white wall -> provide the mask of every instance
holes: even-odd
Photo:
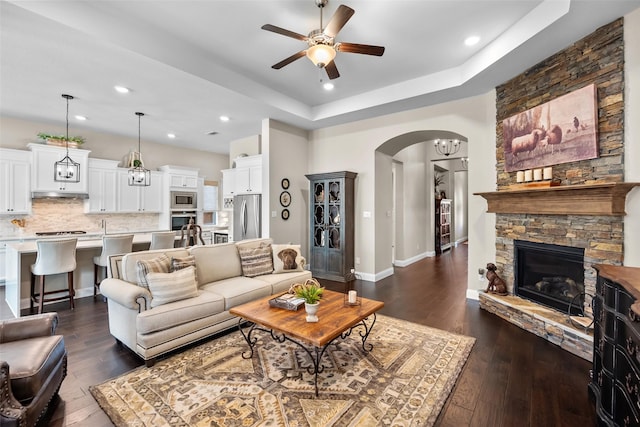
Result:
[[[625,170],[625,181],[632,182],[640,182],[640,53],[637,44],[640,39],[640,8],[624,17],[625,58],[625,158],[624,162]],[[625,224],[624,265],[640,267],[640,188],[636,187],[627,197]]]
[[[453,240],[457,243],[465,240],[468,236],[468,223],[467,219],[468,213],[468,201],[469,197],[468,190],[468,172],[463,170],[454,172],[454,192],[453,196],[454,210],[454,217],[455,231]]]
[[[310,133],[309,168],[311,173],[350,170],[358,173],[356,192],[355,256],[361,258],[361,264],[356,268],[360,273],[375,277],[376,273],[386,271],[391,265],[391,258],[384,264],[378,264],[371,254],[373,248],[378,251],[378,242],[388,242],[387,236],[377,236],[376,233],[391,233],[390,227],[386,230],[375,229],[373,218],[362,218],[362,211],[374,212],[376,193],[375,170],[376,162],[374,156],[375,149],[389,139],[410,132],[435,129],[455,132],[468,138],[468,145],[470,193],[476,191],[490,191],[496,189],[495,172],[495,90],[487,94],[456,101],[313,131]],[[480,196],[470,196],[469,215],[470,235],[469,254],[469,265],[485,264],[495,256],[495,216],[486,213],[486,203]],[[405,194],[421,189],[411,188],[405,183]],[[474,289],[479,288],[477,278],[473,277],[475,281],[469,284]]]
[[[430,188],[428,184],[430,181],[427,166],[425,143],[417,143],[402,150],[393,158],[403,163],[403,178],[405,190],[403,197],[403,216],[397,219],[401,222],[402,231],[401,237],[398,241],[399,252],[403,255],[398,257],[398,265],[405,265],[408,261],[417,257],[424,256],[427,251],[433,252],[432,230],[429,226],[429,210],[431,205],[427,197]]]
[[[271,237],[275,243],[288,243],[301,244],[302,253],[308,257],[309,222],[308,207],[309,182],[305,175],[308,171],[307,159],[308,143],[308,132],[274,120],[264,119],[262,126],[263,178],[263,236]],[[281,187],[282,178],[287,178],[291,184],[287,190],[291,195],[291,204],[287,208],[290,214],[288,221],[281,218],[283,208],[280,204],[280,193],[285,190]]]

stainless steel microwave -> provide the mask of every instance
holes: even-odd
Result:
[[[171,209],[197,209],[197,192],[174,191],[170,191],[171,203]]]

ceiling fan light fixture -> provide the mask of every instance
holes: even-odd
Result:
[[[316,44],[308,48],[306,52],[306,56],[313,62],[313,64],[320,68],[324,67],[331,62],[335,58],[336,54],[335,49],[331,46],[323,44]]]

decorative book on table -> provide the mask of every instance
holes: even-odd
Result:
[[[297,311],[299,307],[303,305],[305,301],[304,299],[296,296],[295,294],[286,293],[269,300],[269,305],[272,307],[282,308],[288,310]]]

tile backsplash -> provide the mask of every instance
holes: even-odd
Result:
[[[81,230],[89,232],[100,232],[102,220],[106,220],[108,233],[162,229],[159,225],[159,214],[144,213],[138,214],[84,214],[84,201],[79,199],[53,199],[34,199],[32,205],[32,215],[26,215],[4,216],[0,217],[0,236],[7,236],[31,235],[36,232],[49,231],[62,231]],[[22,231],[10,222],[14,219],[25,219],[25,225]]]

